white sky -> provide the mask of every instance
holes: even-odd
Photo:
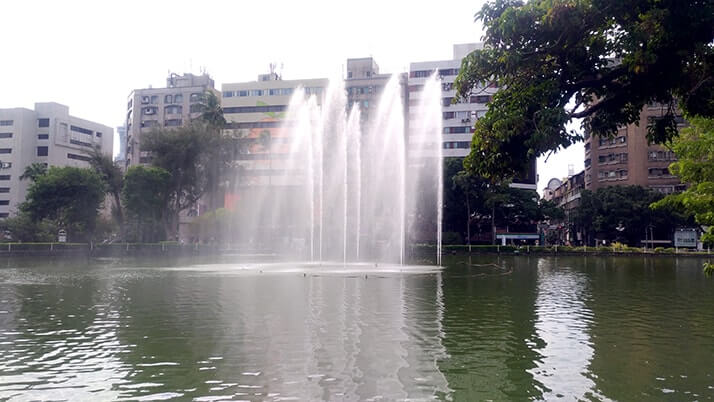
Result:
[[[1,24],[0,107],[33,107],[34,103],[52,101],[68,105],[72,115],[115,127],[122,124],[128,95],[133,88],[164,87],[168,72],[200,72],[203,67],[215,79],[217,87],[222,83],[255,80],[258,74],[267,72],[270,62],[283,63],[283,78],[290,79],[334,76],[349,57],[374,56],[383,74],[407,71],[410,62],[448,59],[452,58],[452,44],[479,41],[483,32],[472,16],[480,9],[483,0],[455,0],[442,2],[390,0],[332,1],[302,0],[164,1],[134,0],[110,1],[68,1],[4,0],[0,6]],[[576,173],[583,167],[583,148],[580,144],[551,157],[546,165],[539,160],[540,191],[551,177],[566,176],[568,164],[574,164]]]

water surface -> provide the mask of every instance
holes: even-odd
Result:
[[[116,260],[67,261],[5,260],[0,268],[0,400],[229,400],[535,400],[710,400],[714,398],[714,279],[703,278],[700,260],[664,258],[507,257],[445,258],[443,270],[428,266],[297,264],[248,263],[237,258],[138,261]]]

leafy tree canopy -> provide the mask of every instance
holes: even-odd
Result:
[[[38,176],[28,190],[26,200],[21,206],[21,210],[27,213],[33,221],[48,219],[54,221],[58,226],[66,228],[71,236],[91,235],[98,216],[98,210],[104,198],[105,186],[101,178],[94,170],[71,167],[50,167],[46,174]]]
[[[20,180],[24,180],[28,179],[32,181],[35,181],[37,177],[46,174],[48,169],[44,163],[37,163],[37,162],[30,165],[26,166],[22,174],[19,178]]]
[[[675,209],[665,208],[654,210],[650,208],[651,204],[663,198],[663,194],[638,186],[611,186],[597,189],[596,191],[584,190],[581,194],[580,204],[575,213],[574,219],[575,223],[586,229],[588,237],[592,239],[597,238],[612,241],[616,240],[631,246],[642,246],[641,241],[649,236],[651,224],[651,232],[655,239],[662,240],[671,239],[672,233],[676,227],[690,224],[690,218],[684,214],[678,213]]]
[[[620,125],[638,122],[641,109],[652,101],[666,105],[666,115],[650,125],[648,138],[656,142],[664,142],[676,136],[675,109],[677,99],[681,109],[690,115],[714,116],[714,0],[533,0],[489,0],[476,16],[485,26],[484,47],[464,58],[456,84],[459,96],[463,98],[492,83],[501,88],[495,95],[484,118],[478,120],[470,154],[464,166],[486,177],[500,179],[512,177],[525,169],[530,158],[558,150],[582,139],[582,135],[566,125],[574,119],[582,119],[582,129],[597,136],[612,136]]]
[[[707,228],[702,240],[708,243],[714,243],[714,119],[696,118],[690,120],[691,126],[681,130],[680,136],[673,141],[673,148],[679,160],[668,167],[672,173],[680,177],[682,181],[691,184],[690,188],[683,192],[678,194],[669,195],[662,200],[654,204],[654,208],[677,208],[693,214],[697,223]]]

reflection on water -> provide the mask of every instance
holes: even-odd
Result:
[[[221,261],[164,261],[129,264],[111,260],[61,264],[21,260],[0,268],[0,400],[137,400],[190,399],[207,401],[224,399],[265,400],[553,400],[648,400],[659,399],[712,400],[714,394],[714,311],[711,307],[714,281],[704,280],[697,260],[622,258],[487,258],[447,260],[444,272],[430,267],[249,264]]]

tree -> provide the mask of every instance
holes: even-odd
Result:
[[[122,190],[122,199],[128,214],[132,218],[133,235],[137,240],[148,242],[166,239],[165,226],[166,212],[171,194],[172,175],[164,169],[150,166],[132,166],[127,171]]]
[[[0,230],[10,237],[13,241],[26,242],[50,242],[57,241],[58,229],[55,223],[50,220],[46,219],[35,221],[32,220],[28,213],[20,211],[17,215],[0,220]]]
[[[46,219],[53,221],[58,227],[66,229],[71,239],[91,239],[93,234],[98,215],[98,210],[104,198],[105,188],[101,178],[94,170],[71,167],[50,167],[46,174],[36,177],[34,182],[30,186],[27,193],[26,200],[21,206],[21,211],[26,212],[33,222],[37,222]]]
[[[95,148],[88,153],[90,166],[99,174],[105,184],[105,188],[112,198],[113,202],[112,215],[119,226],[120,232],[120,237],[123,237],[123,225],[124,221],[121,203],[121,196],[124,178],[120,167],[115,164],[110,156],[102,153],[99,148]]]
[[[194,122],[188,126],[171,129],[160,129],[149,132],[144,138],[141,145],[143,151],[152,152],[152,165],[159,167],[170,173],[171,177],[168,202],[166,206],[167,212],[164,218],[167,232],[171,237],[178,235],[178,217],[181,212],[193,206],[206,191],[208,184],[206,171],[210,161],[211,154],[209,150],[215,146],[217,139],[214,132],[205,124],[201,122]]]
[[[652,236],[657,239],[671,239],[675,227],[688,224],[688,217],[673,209],[665,208],[654,210],[650,208],[651,204],[663,198],[662,194],[653,191],[639,186],[612,186],[597,189],[596,191],[584,190],[581,194],[580,204],[575,213],[574,222],[585,230],[585,236],[591,240],[596,238],[613,241],[618,241],[633,246],[640,246],[642,240]]]
[[[670,195],[652,205],[657,209],[674,208],[682,210],[693,215],[696,223],[706,228],[701,241],[710,244],[714,244],[714,119],[690,118],[691,126],[681,130],[681,134],[673,143],[673,149],[679,160],[671,164],[669,168],[671,173],[678,176],[682,181],[690,184],[689,188],[682,193]]]
[[[46,164],[42,163],[37,163],[37,162],[30,165],[26,166],[22,175],[18,178],[21,180],[30,179],[28,180],[34,181],[40,176],[46,174],[48,169]]]
[[[211,142],[213,146],[206,148],[209,155],[205,171],[207,192],[209,199],[210,209],[215,209],[219,207],[218,197],[219,199],[218,189],[222,174],[226,169],[226,160],[227,152],[230,148],[224,146],[224,139],[221,130],[226,126],[227,122],[224,116],[220,101],[213,91],[205,91],[199,104],[201,111],[199,121],[205,124],[205,127],[213,138]]]
[[[648,138],[655,142],[665,142],[676,136],[676,104],[691,116],[714,116],[714,2],[710,0],[530,0],[489,0],[475,17],[483,23],[486,30],[483,49],[474,51],[465,58],[455,84],[460,98],[468,98],[474,91],[493,85],[500,88],[489,105],[487,114],[477,121],[471,151],[465,162],[465,167],[487,178],[507,179],[523,171],[531,159],[568,146],[584,138],[567,124],[579,118],[584,132],[603,137],[613,136],[620,126],[638,122],[641,109],[651,101],[663,104],[666,112],[649,127]]]

